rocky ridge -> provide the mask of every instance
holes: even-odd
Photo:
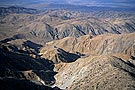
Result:
[[[121,15],[119,15],[115,18],[107,17],[108,18],[101,17],[99,18],[93,15],[88,15],[88,13],[71,11],[65,10],[50,10],[46,11],[44,12],[46,13],[34,14],[13,14],[7,15],[3,18],[1,20],[0,29],[1,35],[0,33],[1,40],[7,38],[8,36],[12,36],[18,34],[22,34],[26,35],[26,38],[29,39],[34,42],[38,43],[43,44],[49,41],[60,39],[71,36],[74,37],[79,37],[85,35],[91,34],[91,35],[95,36],[108,33],[119,34],[127,33],[131,33],[135,31],[134,15],[129,15],[129,17],[121,17]],[[125,16],[129,14],[124,14]],[[6,32],[10,32],[11,33],[6,33]]]
[[[116,35],[111,34],[105,35],[95,36],[97,37],[92,37],[89,35],[83,36],[79,38],[68,37],[61,40],[51,41],[53,42],[48,42],[40,51],[45,59],[48,55],[50,60],[50,57],[54,62],[57,58],[52,58],[55,54],[56,56],[58,54],[54,52],[54,48],[51,47],[55,46],[61,48],[69,52],[75,53],[79,55],[81,57],[75,61],[71,63],[61,62],[55,65],[55,71],[59,72],[59,73],[55,75],[56,81],[56,85],[63,89],[74,90],[81,90],[79,89],[86,90],[91,90],[95,89],[100,90],[105,89],[103,90],[114,89],[118,90],[120,89],[129,90],[127,89],[134,90],[134,74],[135,66],[134,68],[135,63],[134,61],[135,53],[134,42],[135,38],[134,36],[135,32],[130,34],[126,34]]]

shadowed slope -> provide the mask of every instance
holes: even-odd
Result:
[[[17,80],[23,80],[27,82],[27,80],[33,81],[34,82],[38,82],[42,84],[43,85],[52,85],[56,82],[55,81],[54,75],[57,73],[53,71],[54,65],[54,63],[53,62],[46,59],[40,58],[40,56],[38,54],[37,49],[33,48],[34,46],[35,45],[39,45],[31,42],[31,44],[33,47],[30,47],[25,44],[26,43],[25,40],[15,40],[15,41],[11,41],[7,43],[1,43],[0,46],[0,58],[1,56],[0,65],[0,76],[2,79],[2,82],[4,79],[2,78],[13,78],[19,79]],[[24,86],[22,82],[20,81],[20,85],[21,83],[23,87]],[[24,44],[18,43],[19,42],[17,41],[24,43]],[[18,42],[16,43],[14,42]],[[12,80],[11,81],[12,83]]]

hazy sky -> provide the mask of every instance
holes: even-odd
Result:
[[[120,7],[118,6],[122,7],[120,6],[129,7],[135,7],[135,0],[65,0],[69,2],[67,3],[76,4],[84,5],[91,6],[105,6],[116,7]]]
[[[102,6],[117,7],[135,7],[135,0],[0,0],[0,3],[3,4],[31,4],[35,3],[33,4],[40,3],[55,3],[55,4],[59,3],[60,5],[60,3],[65,4],[70,4],[79,5],[94,6]]]

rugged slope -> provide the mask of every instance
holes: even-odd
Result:
[[[60,90],[59,88],[55,87],[54,88],[48,87],[55,83],[55,80],[54,75],[57,73],[53,71],[54,65],[55,64],[51,61],[40,57],[40,55],[38,55],[38,51],[41,46],[42,45],[40,45],[24,39],[19,39],[9,38],[11,39],[7,39],[0,42],[0,58],[1,56],[0,63],[0,84],[3,86],[0,86],[0,89],[3,90],[11,90],[18,89],[22,90],[26,89],[41,90],[45,89],[48,90],[52,90],[56,89]]]
[[[6,16],[4,17],[6,18],[1,19],[0,22],[0,40],[2,40],[12,36],[18,34],[18,29],[19,29],[26,26],[26,25],[30,24],[36,20],[37,16],[30,14],[11,14]]]
[[[93,89],[100,90],[110,90],[108,89],[115,90],[134,90],[135,86],[135,76],[134,78],[135,72],[134,74],[135,68],[135,64],[134,60],[123,60],[120,58],[108,55],[104,55],[106,56],[95,56],[93,57],[91,56],[87,58],[78,59],[78,60],[74,62],[69,64],[65,64],[59,69],[59,73],[56,76],[56,85],[57,85],[62,88],[67,88],[67,90],[95,90]]]
[[[134,87],[135,81],[134,73],[135,69],[135,64],[134,60],[135,54],[135,47],[134,49],[135,41],[134,43],[135,37],[135,33],[130,33],[132,34],[123,34],[117,35],[111,34],[107,34],[94,37],[90,36],[91,35],[86,35],[79,38],[68,37],[63,39],[50,42],[47,43],[41,50],[42,57],[47,58],[48,58],[54,61],[59,59],[55,57],[50,57],[56,55],[55,48],[52,47],[57,47],[62,48],[67,51],[70,52],[78,54],[81,58],[76,60],[76,61],[71,63],[61,62],[55,65],[55,70],[59,72],[58,73],[55,77],[56,77],[56,85],[64,89],[66,88],[69,90],[91,90],[95,89],[100,90],[106,90],[110,89],[114,90],[126,90],[131,89],[129,90],[134,90],[135,86]],[[59,60],[61,60],[61,58],[60,57]]]
[[[60,87],[64,89],[73,90],[91,90],[95,89],[100,90],[108,90],[113,89],[124,90],[134,90],[135,86],[135,60],[135,32],[135,16],[123,13],[116,12],[116,17],[113,12],[106,13],[102,12],[97,13],[97,14],[93,12],[89,13],[69,11],[65,10],[47,10],[37,15],[31,14],[19,14],[12,14],[8,15],[3,18],[0,18],[0,58],[1,56],[0,65],[0,81],[3,89],[7,87],[6,83],[10,85],[9,89],[13,89],[17,85],[26,89],[31,89],[32,85],[34,89],[40,90],[47,89],[53,89],[45,85],[53,85],[56,81],[55,85]],[[29,87],[24,87],[27,83]],[[44,43],[44,46],[40,45]],[[57,75],[55,71],[59,73]],[[54,89],[58,89],[56,86]],[[55,73],[56,75],[54,79]]]
[[[44,57],[44,51],[45,53],[49,52],[47,53],[54,51],[53,46],[58,46],[56,47],[62,48],[67,51],[70,52],[76,53],[78,52],[82,54],[89,55],[93,55],[110,54],[121,53],[130,55],[135,56],[135,51],[134,53],[135,47],[135,40],[134,42],[135,38],[135,36],[134,38],[135,33],[130,33],[132,34],[123,34],[117,35],[109,34],[97,36],[92,38],[93,37],[89,35],[83,36],[79,38],[68,37],[61,40],[58,40],[46,43],[45,48],[44,46],[41,50],[41,52],[43,55]]]
[[[44,42],[55,40],[55,32],[53,28],[49,25],[45,23],[41,22],[34,22],[26,26],[19,29],[19,33],[24,34],[26,38],[27,37],[29,39],[30,39],[36,42],[36,41],[41,42],[43,41]]]
[[[119,19],[114,20],[114,23],[112,19],[112,21],[103,20],[95,18],[91,18],[93,17],[89,18],[79,19],[72,20],[68,20],[68,21],[56,26],[55,28],[57,28],[58,32],[58,37],[61,38],[69,36],[78,37],[89,34],[97,36],[95,35],[99,35],[109,33],[115,34],[130,33],[134,32],[135,30],[134,18],[130,19],[124,19],[124,18],[119,20]],[[117,22],[119,23],[116,23]]]
[[[72,62],[76,61],[79,57],[80,59],[80,56],[78,54],[70,53],[60,48],[57,48],[56,46],[52,47],[51,51],[49,48],[45,53],[40,53],[41,56],[44,55],[42,56],[50,60],[51,60],[56,64],[60,63],[61,62],[69,63]]]
[[[91,34],[91,35],[95,36],[108,33],[116,34],[131,33],[135,31],[135,25],[134,21],[135,21],[134,15],[130,15],[123,12],[123,15],[125,15],[125,17],[121,17],[121,13],[120,15],[115,15],[118,17],[114,18],[109,17],[105,18],[101,17],[99,18],[94,15],[90,15],[94,12],[88,13],[83,12],[79,12],[64,10],[47,10],[49,11],[45,11],[39,14],[11,14],[6,16],[0,20],[0,38],[1,40],[13,35],[20,34],[26,34],[26,38],[39,43],[43,43],[43,44],[49,41],[60,39],[71,36],[74,37],[79,37],[85,35]],[[33,39],[34,37],[35,41]]]

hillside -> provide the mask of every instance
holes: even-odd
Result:
[[[63,89],[67,88],[67,90],[91,90],[95,89],[100,90],[106,90],[110,89],[115,90],[134,90],[135,79],[134,75],[135,67],[134,68],[135,63],[133,59],[124,60],[120,58],[114,56],[108,55],[100,55],[102,56],[97,56],[93,57],[91,56],[87,58],[81,58],[74,62],[69,64],[65,64],[59,69],[59,73],[55,76],[56,78],[56,85]]]
[[[42,58],[38,55],[38,49],[42,46],[30,41],[25,40],[21,39],[14,39],[16,40],[11,39],[9,42],[8,40],[2,41],[0,43],[0,58],[1,56],[0,65],[0,82],[2,86],[0,86],[0,89],[3,90],[18,90],[16,89],[23,90],[27,89],[38,90],[44,90],[42,89],[49,90],[53,90],[57,89],[60,90],[59,88],[55,87],[54,88],[48,87],[55,83],[55,79],[54,76],[57,72],[55,72],[53,71],[54,65],[52,61]]]
[[[126,90],[131,89],[129,90],[134,90],[134,83],[135,83],[134,79],[135,61],[134,63],[135,51],[134,44],[135,36],[134,38],[135,33],[131,33],[133,34],[112,35],[114,34],[96,36],[92,38],[92,37],[88,35],[77,38],[70,37],[59,40],[48,42],[40,51],[42,55],[42,57],[50,59],[54,62],[56,63],[57,60],[59,60],[55,66],[55,70],[60,73],[55,75],[56,81],[56,85],[63,89],[67,88],[69,90],[91,90],[95,89],[100,90],[106,90],[110,89],[114,90]],[[77,54],[81,57],[78,59],[71,63],[65,62],[64,63],[60,57],[56,57],[58,53],[58,52],[54,51],[57,49],[54,47],[58,47],[70,52]]]
[[[113,15],[110,14],[114,12],[108,12],[108,14],[106,14],[99,12],[92,12],[88,13],[82,12],[63,10],[47,10],[49,11],[41,12],[40,14],[36,14],[14,13],[10,14],[1,19],[0,26],[0,39],[2,40],[8,37],[19,34],[23,34],[26,38],[34,42],[41,44],[43,44],[49,41],[60,39],[71,36],[74,37],[79,37],[85,35],[89,35],[95,36],[109,33],[116,34],[131,33],[135,31],[135,16],[134,14],[130,14],[126,12],[115,12],[116,13]],[[109,17],[106,15],[110,15]],[[103,17],[106,16],[108,17]]]
[[[133,55],[134,57],[134,50],[135,36],[134,38],[135,33],[130,33],[132,34],[117,34],[119,35],[110,34],[98,35],[100,36],[93,37],[89,35],[86,35],[79,38],[67,37],[63,39],[59,40],[57,40],[46,43],[43,48],[40,49],[41,53],[42,53],[46,52],[46,54],[48,50],[50,52],[54,50],[55,50],[54,46],[61,48],[69,52],[74,52],[74,53],[78,52],[82,54],[91,55],[98,55],[107,54],[122,53],[130,55]]]
[[[100,10],[96,10],[97,8],[92,7],[91,9],[81,6],[77,10],[75,5],[70,5],[64,6],[64,3],[62,8],[70,8],[73,10],[61,9],[57,9],[61,7],[54,4],[48,4],[49,5],[44,7],[51,7],[56,9],[49,9],[39,10],[28,8],[14,6],[12,7],[1,7],[0,10],[0,74],[0,90],[62,90],[60,89],[69,90],[135,90],[135,11],[128,11],[116,10],[109,8],[106,9],[102,8]],[[85,11],[80,10],[81,7],[85,8]],[[55,5],[53,6],[48,6],[50,5]],[[42,5],[44,6],[44,2]],[[40,3],[39,6],[40,9]]]

